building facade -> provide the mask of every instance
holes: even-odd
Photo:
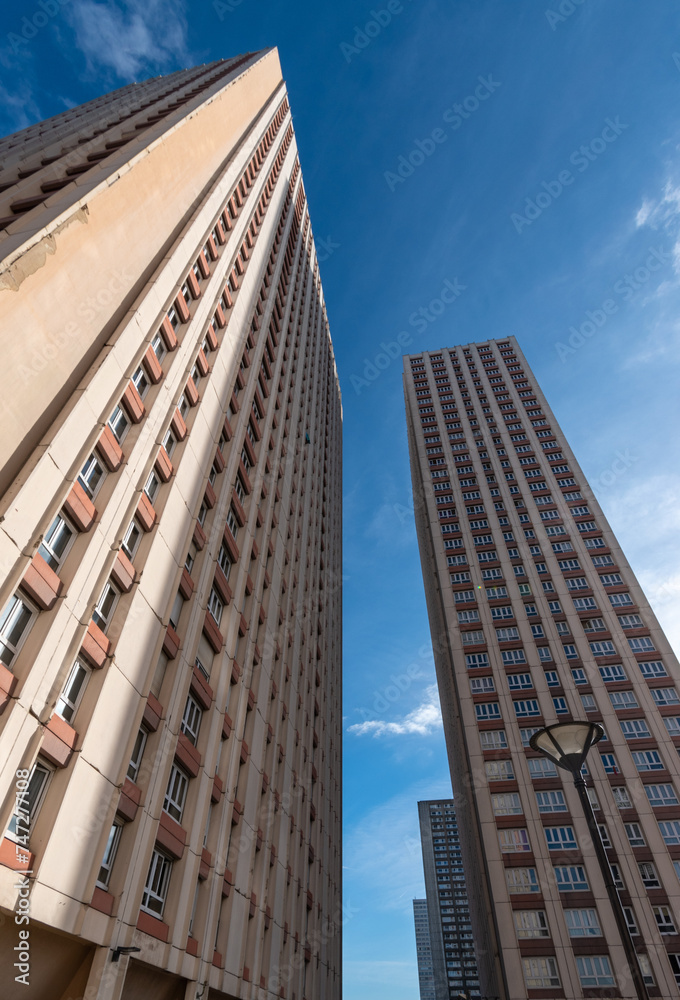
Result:
[[[425,910],[427,920],[429,953],[423,950],[423,958],[429,962],[431,983],[424,993],[421,972],[421,947],[419,941],[418,917],[416,919],[416,937],[421,988],[421,1000],[454,1000],[461,995],[467,998],[479,997],[480,993],[470,914],[470,908],[454,802],[449,800],[418,802],[420,830],[426,891]]]
[[[504,338],[405,358],[405,392],[417,530],[480,977],[482,995],[508,998],[607,996],[627,998],[636,996],[602,877],[573,784],[528,745],[532,734],[543,726],[574,718],[601,722],[607,737],[589,754],[587,783],[651,996],[677,997],[680,978],[680,705],[678,663],[515,338]]]
[[[3,997],[112,999],[340,998],[341,931],[341,400],[319,272],[286,91],[274,49],[132,85],[2,140],[0,323],[3,422],[0,437],[0,705],[0,888]]]
[[[432,965],[432,956],[428,915],[427,899],[413,899],[413,905],[418,971],[420,1000],[436,1000],[433,970]]]

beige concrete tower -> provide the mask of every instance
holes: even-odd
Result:
[[[572,719],[599,721],[606,736],[588,756],[586,779],[650,996],[678,997],[680,968],[680,671],[671,649],[514,337],[405,358],[405,390],[417,530],[483,997],[526,998],[636,997],[606,888],[573,781],[528,745],[532,734],[543,726]]]
[[[0,315],[2,427],[0,434],[0,908],[2,997],[115,999],[125,998],[338,1000],[340,996],[341,470],[341,399],[287,96],[275,49],[129,86],[1,141]]]

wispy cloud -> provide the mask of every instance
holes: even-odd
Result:
[[[398,721],[370,720],[348,726],[348,731],[357,735],[371,735],[375,738],[388,735],[417,735],[426,736],[442,728],[442,719],[437,684],[427,687],[425,691],[426,700]]]
[[[669,179],[665,183],[662,195],[657,199],[650,199],[645,197],[635,216],[635,224],[637,228],[646,226],[654,230],[660,230],[671,234],[675,242],[673,250],[674,256],[674,266],[676,273],[680,275],[680,185]]]
[[[411,787],[377,806],[345,833],[344,859],[352,875],[346,877],[348,890],[360,886],[363,899],[371,898],[371,906],[381,910],[411,911],[413,898],[423,894],[423,870],[417,804],[417,800],[451,798],[451,786],[449,780],[437,780],[427,785]]]
[[[108,68],[125,81],[134,81],[144,74],[161,71],[175,62],[188,64],[187,39],[187,24],[183,0],[123,0],[122,6],[111,2],[101,3],[94,0],[75,0],[67,15],[76,35],[76,44],[86,58],[88,70]]]

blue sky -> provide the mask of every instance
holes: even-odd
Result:
[[[662,623],[680,646],[678,365],[680,285],[680,9],[661,0],[400,0],[345,0],[329,5],[276,0],[193,0],[66,0],[19,0],[5,16],[0,47],[0,131],[12,131],[138,78],[278,44],[289,91],[314,230],[322,251],[322,275],[344,397],[345,435],[345,996],[354,1000],[414,1000],[418,997],[411,898],[422,892],[416,801],[450,794],[412,513],[399,356],[383,369],[372,367],[378,354],[427,349],[516,334]],[[448,280],[458,294],[441,316],[428,310]],[[579,331],[591,312],[600,322],[591,337]],[[20,42],[38,11],[36,37]],[[611,473],[619,452],[627,459],[624,473]],[[603,322],[599,311],[608,299],[616,305]]]

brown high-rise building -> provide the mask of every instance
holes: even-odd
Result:
[[[532,734],[544,726],[573,719],[601,722],[606,736],[588,756],[586,782],[650,996],[677,997],[680,977],[680,679],[678,663],[514,337],[407,357],[405,386],[416,521],[482,995],[514,1000],[526,998],[636,997],[624,949],[576,789],[568,775],[528,745]],[[606,481],[626,472],[626,454],[608,456]]]
[[[0,433],[0,708],[0,965],[3,997],[92,1000],[269,998],[335,1000],[340,997],[341,567],[341,401],[313,238],[285,88],[276,51],[268,50],[127,87],[1,140],[0,314],[2,426]]]

